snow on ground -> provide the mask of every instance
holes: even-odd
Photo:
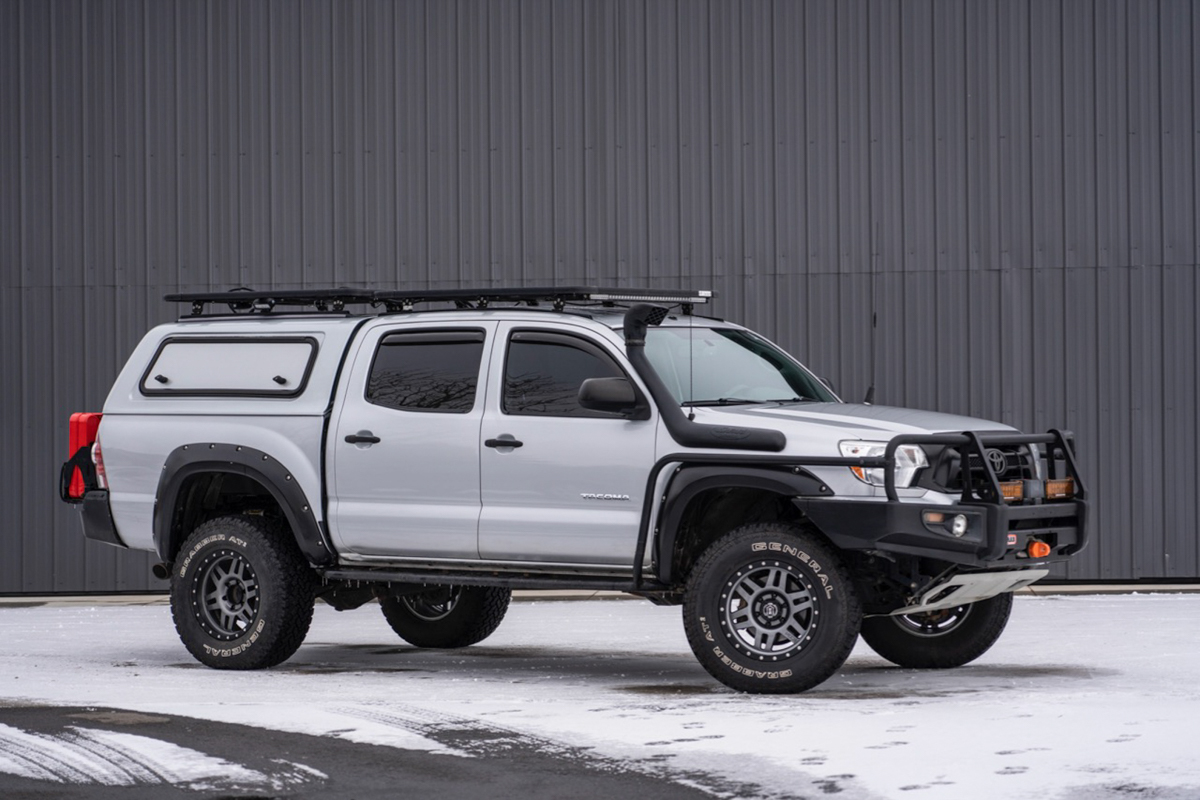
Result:
[[[457,651],[420,651],[395,639],[375,605],[342,614],[320,604],[307,642],[289,662],[269,672],[241,673],[206,670],[191,659],[177,639],[167,606],[0,608],[0,744],[22,734],[3,724],[5,702],[32,701],[167,713],[472,757],[512,740],[557,753],[672,777],[723,797],[783,797],[841,793],[842,798],[1047,798],[1200,798],[1200,594],[1018,598],[1008,630],[995,647],[973,665],[947,672],[894,669],[860,643],[843,670],[817,689],[791,697],[736,695],[712,680],[695,661],[685,641],[678,609],[622,600],[516,602],[496,634],[480,645]],[[209,776],[214,769],[201,754],[180,753],[175,767],[186,780]],[[18,769],[0,758],[0,772]]]
[[[265,782],[268,777],[236,764],[166,742],[142,736],[75,727],[64,736],[29,733],[0,723],[0,740],[4,746],[0,754],[0,772],[41,780],[121,786],[160,782],[189,786],[210,786],[212,781],[233,784]]]

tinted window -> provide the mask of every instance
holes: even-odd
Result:
[[[484,342],[484,333],[480,331],[439,331],[390,334],[382,340],[375,356],[366,392],[366,401],[385,407],[413,411],[467,413],[473,409]]]
[[[559,334],[518,332],[511,339],[507,356],[503,408],[509,414],[585,417],[612,417],[617,415],[583,409],[578,405],[577,396],[580,386],[585,379],[597,377],[620,377],[625,375],[608,355],[596,345],[574,337]]]

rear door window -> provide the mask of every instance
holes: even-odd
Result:
[[[485,338],[485,331],[472,329],[450,330],[421,330],[390,333],[383,337],[376,351],[366,389],[366,399],[369,403],[398,410],[437,413],[468,413],[473,409],[476,397]]]

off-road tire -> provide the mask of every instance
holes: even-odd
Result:
[[[861,632],[862,638],[877,654],[899,666],[910,668],[952,668],[964,665],[983,655],[997,640],[1005,628],[1012,608],[1012,593],[1005,593],[982,601],[944,610],[911,615],[870,617],[863,620]]]
[[[422,593],[383,596],[380,601],[384,616],[396,634],[412,645],[424,648],[459,648],[475,644],[485,639],[495,631],[505,616],[511,599],[511,590],[505,588],[474,586],[433,587]]]
[[[213,668],[246,670],[272,667],[288,659],[301,646],[312,620],[316,583],[316,577],[298,551],[287,530],[261,517],[237,515],[215,518],[198,526],[185,540],[171,574],[171,604],[174,621],[181,640],[198,661]]]
[[[797,693],[821,684],[842,666],[857,640],[862,609],[847,572],[836,552],[814,533],[794,524],[765,523],[740,526],[711,545],[697,562],[688,579],[683,602],[684,627],[690,645],[698,660],[715,679],[736,690],[754,693]]]

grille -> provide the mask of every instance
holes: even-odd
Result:
[[[987,447],[984,457],[994,460],[993,467],[1000,482],[1037,478],[1037,467],[1034,455],[1026,445]],[[957,448],[947,447],[934,462],[931,472],[932,487],[947,492],[960,493],[964,487],[964,475],[962,455]],[[967,473],[973,491],[977,491],[986,485],[987,480],[985,468],[978,454],[973,453],[969,456]]]

